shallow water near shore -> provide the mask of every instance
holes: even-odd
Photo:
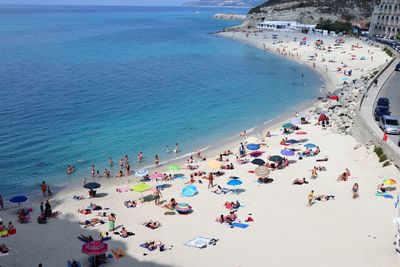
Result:
[[[3,6],[0,10],[0,43],[2,70],[0,74],[0,122],[0,156],[1,182],[0,193],[7,197],[19,193],[38,192],[40,181],[45,180],[51,185],[67,183],[90,176],[90,165],[94,164],[101,174],[107,166],[107,158],[111,155],[117,165],[120,157],[127,154],[134,163],[137,153],[142,150],[146,158],[142,165],[132,164],[133,169],[151,165],[155,154],[160,155],[162,161],[173,159],[175,155],[165,152],[166,144],[172,149],[177,141],[181,146],[180,157],[200,148],[205,148],[228,136],[234,136],[243,130],[250,129],[294,108],[301,103],[315,98],[322,83],[319,76],[307,67],[249,46],[208,34],[239,23],[212,20],[212,14],[226,12],[246,13],[244,9],[150,7],[20,7]],[[67,164],[75,165],[77,172],[70,176],[65,174]]]

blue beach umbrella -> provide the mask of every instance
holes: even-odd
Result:
[[[28,199],[25,195],[18,195],[13,197],[9,200],[11,203],[18,204],[19,208],[20,211],[20,204],[24,202]]]
[[[239,179],[232,179],[228,181],[227,184],[227,185],[232,186],[234,187],[242,184],[243,182]],[[234,189],[235,191],[236,194],[236,189]]]
[[[256,165],[259,165],[260,166],[265,164],[265,161],[259,158],[257,158],[253,160],[250,162]]]
[[[309,148],[316,148],[317,146],[316,145],[311,143],[308,143],[304,145],[304,147]]]
[[[277,163],[281,162],[283,159],[282,157],[278,155],[273,155],[275,156],[272,156],[268,159],[271,161]]]
[[[281,150],[281,154],[285,156],[294,156],[295,154],[296,153],[292,150],[288,149],[283,149],[285,150]]]
[[[252,150],[256,150],[260,149],[260,145],[258,144],[248,144],[247,147],[247,149]]]
[[[197,194],[198,192],[196,186],[192,185],[189,185],[185,187],[182,190],[182,191],[181,195],[187,197],[191,197]]]
[[[285,142],[285,143],[290,144],[295,144],[301,142],[299,141],[294,139],[290,139],[286,141]]]

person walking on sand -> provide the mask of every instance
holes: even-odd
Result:
[[[158,155],[156,155],[154,159],[156,167],[159,167],[160,159]]]
[[[0,206],[1,210],[4,210],[4,202],[1,194],[0,197]]]
[[[359,192],[358,194],[359,188],[358,183],[355,183],[352,188],[353,199],[355,199],[359,197]]]
[[[115,227],[115,225],[116,217],[114,213],[112,213],[108,215],[109,225],[109,231],[114,231]]]
[[[208,178],[209,182],[208,184],[208,188],[212,188],[214,186],[213,182],[214,178],[212,173],[210,173]]]
[[[47,189],[47,185],[46,185],[45,181],[42,181],[41,187],[41,191],[44,197],[45,196],[46,196]]]
[[[312,205],[312,203],[315,197],[314,194],[314,190],[310,190],[312,191],[308,194],[308,207],[311,207]]]
[[[154,193],[154,197],[155,203],[156,205],[160,205],[160,200],[162,196],[162,194],[159,188],[157,187],[156,186],[156,191]]]

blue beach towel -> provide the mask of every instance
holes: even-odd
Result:
[[[250,226],[248,224],[236,223],[235,222],[230,225],[232,226],[240,228],[245,229]]]

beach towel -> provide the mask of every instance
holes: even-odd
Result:
[[[119,187],[115,190],[120,193],[126,192],[129,192],[131,190],[129,188],[125,187]]]
[[[184,244],[186,246],[194,247],[202,249],[205,248],[211,243],[212,239],[210,238],[205,238],[200,236]]]
[[[176,213],[172,211],[167,211],[163,214],[166,215],[175,215]]]
[[[231,226],[240,228],[245,229],[250,226],[247,224],[240,223],[234,222],[230,224]]]
[[[392,199],[395,198],[391,195],[387,193],[376,192],[378,193],[374,194],[379,197],[384,197],[385,198]]]
[[[126,256],[125,252],[121,250],[123,249],[120,248],[115,249],[117,250],[111,249],[111,251],[114,257],[118,260],[123,257]]]

